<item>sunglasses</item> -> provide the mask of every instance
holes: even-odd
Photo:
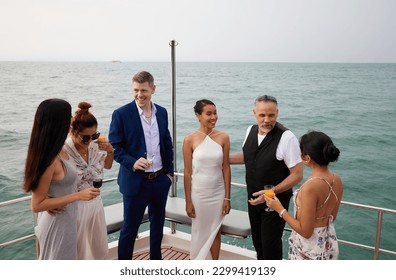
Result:
[[[81,135],[81,134],[79,135],[82,141],[82,142],[86,143],[90,141],[91,140],[95,140],[99,138],[100,134],[100,132],[96,132],[95,134],[89,135]]]

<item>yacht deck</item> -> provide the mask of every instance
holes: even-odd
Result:
[[[172,246],[163,246],[162,249],[162,256],[164,260],[188,260],[190,259],[189,254],[189,252]],[[145,250],[145,251],[134,254],[133,259],[134,260],[149,260],[150,258],[149,250]]]

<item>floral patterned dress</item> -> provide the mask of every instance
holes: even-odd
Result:
[[[103,204],[101,196],[96,197],[98,198],[88,201],[77,201],[77,247],[78,259],[91,260],[104,260],[108,252],[108,244],[107,229]],[[66,151],[72,159],[74,159],[77,169],[78,180],[77,181],[77,187],[78,191],[92,187],[95,174],[101,174],[103,171],[104,163],[107,153],[103,151],[99,150],[97,143],[91,142],[88,147],[88,162],[85,161],[78,152],[70,136],[66,141],[65,146]]]
[[[303,237],[293,230],[289,238],[289,246],[288,259],[293,260],[337,260],[339,255],[338,241],[333,221],[333,215],[328,215],[330,216],[317,218],[317,219],[328,218],[328,226],[314,228],[312,236],[308,239]],[[320,179],[325,181],[329,187],[329,194],[325,201],[319,208],[324,206],[332,194],[333,194],[338,201],[338,198],[334,192],[332,187],[334,180],[331,184],[324,179],[319,177],[312,177],[308,180],[315,179]],[[298,189],[294,194],[295,211],[294,212],[295,217],[298,209],[297,200]],[[303,188],[304,184],[299,189],[300,190]]]

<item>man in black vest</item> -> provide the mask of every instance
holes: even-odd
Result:
[[[266,95],[258,97],[255,101],[255,105],[253,112],[258,124],[249,127],[247,131],[241,153],[230,156],[230,164],[245,164],[248,199],[250,200],[254,199],[252,194],[263,189],[264,185],[274,185],[273,190],[286,209],[288,209],[290,199],[292,195],[292,188],[302,180],[303,176],[303,166],[301,162],[300,151],[298,140],[292,132],[277,122],[278,111],[277,100],[271,96]],[[253,244],[257,253],[257,259],[276,260],[282,259],[282,238],[285,222],[275,211],[269,211],[265,203],[261,204],[255,205],[248,204],[248,210],[252,233]]]

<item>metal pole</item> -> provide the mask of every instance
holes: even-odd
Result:
[[[171,47],[171,81],[172,103],[172,128],[173,150],[174,171],[177,171],[177,163],[176,152],[177,148],[176,133],[176,82],[175,59],[175,47],[179,44],[174,40],[173,40],[169,43]],[[177,196],[177,178],[175,175],[174,178],[171,188],[171,192],[170,196],[173,197]],[[176,223],[171,221],[170,225],[171,233],[174,234],[176,233]]]
[[[177,165],[176,150],[177,146],[176,135],[176,80],[175,59],[175,48],[178,44],[175,40],[171,40],[169,44],[171,47],[171,82],[172,104],[172,129],[173,149],[173,153],[174,171],[177,171]],[[171,189],[171,195],[172,197],[177,196],[177,179],[175,175],[174,178]]]
[[[381,237],[381,233],[383,213],[382,212],[378,212],[377,225],[376,236],[375,243],[374,256],[374,260],[378,260],[379,256],[380,242]]]

